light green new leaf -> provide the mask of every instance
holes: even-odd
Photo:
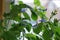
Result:
[[[23,2],[21,1],[19,1],[19,4],[23,4]]]
[[[24,12],[23,14],[25,18],[30,20],[30,18],[28,14]]]
[[[34,0],[34,3],[36,6],[40,6],[40,1],[38,0]]]

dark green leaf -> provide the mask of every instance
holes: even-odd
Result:
[[[53,35],[53,34],[52,30],[46,30],[43,32],[43,36],[44,40],[53,40],[51,39]]]
[[[38,24],[36,28],[33,28],[34,33],[39,34],[40,32],[41,30],[42,32],[42,23]]]
[[[54,25],[57,26],[58,26],[58,20],[56,19],[54,19]]]
[[[54,39],[56,40],[60,40],[60,35],[57,33],[56,32]]]
[[[55,33],[59,34],[60,36],[60,27],[56,27],[55,29]]]
[[[31,9],[32,15],[31,13],[31,17],[33,20],[37,20],[38,18],[37,14],[32,10]]]
[[[25,27],[20,24],[13,24],[11,29],[9,30],[12,31],[20,31],[21,32],[24,28]]]
[[[17,40],[17,38],[13,32],[7,31],[8,32],[4,32],[3,36],[2,36],[4,40]]]
[[[17,17],[13,18],[13,20],[18,21],[22,20],[20,18],[20,16],[15,16]]]
[[[26,28],[28,31],[29,32],[30,32],[32,25],[30,24],[28,24]]]

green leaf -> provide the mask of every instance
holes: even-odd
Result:
[[[40,0],[34,0],[34,3],[36,7],[40,6],[40,8],[44,8],[41,4]]]
[[[56,27],[55,30],[55,39],[58,40],[56,39],[60,40],[60,27]]]
[[[31,9],[32,15],[31,13],[31,17],[33,20],[37,20],[38,18],[37,14],[32,10]]]
[[[39,11],[38,14],[41,18],[46,19],[48,18],[45,16],[45,12],[43,12]]]
[[[19,8],[26,8],[29,7],[25,4],[21,4],[20,3]]]
[[[43,40],[37,36],[33,34],[26,34],[25,37],[29,39],[27,40]]]
[[[55,29],[55,33],[58,33],[60,36],[60,27],[56,27]]]
[[[25,18],[30,20],[30,19],[29,15],[25,12],[23,14]]]
[[[26,31],[30,32],[32,25],[26,21],[22,21],[21,24],[21,26],[23,26],[28,30]]]
[[[4,32],[3,36],[2,36],[4,40],[17,40],[17,38],[13,32],[9,31],[5,32]]]
[[[38,0],[34,0],[34,3],[36,6],[40,6],[40,1]]]
[[[42,23],[39,23],[36,28],[33,28],[33,32],[37,34],[41,33],[39,32],[42,31]]]
[[[32,25],[30,24],[28,24],[26,28],[28,31],[29,32],[30,32]]]
[[[57,33],[56,32],[54,39],[56,40],[60,40],[60,35]]]
[[[46,30],[43,32],[43,36],[44,40],[53,40],[51,38],[53,37],[53,33],[52,30]]]
[[[13,18],[13,20],[18,21],[22,20],[20,18],[20,16],[15,16],[17,17]]]
[[[51,29],[54,30],[55,26],[52,24],[55,24],[50,21],[49,21],[47,22]]]
[[[54,25],[57,26],[58,26],[58,20],[56,19],[54,19]]]
[[[37,39],[35,40],[43,40],[37,36],[36,37]]]
[[[24,26],[20,24],[13,24],[11,29],[9,30],[12,31],[20,31],[20,33],[23,29],[24,31]]]
[[[19,4],[23,4],[23,2],[21,1],[19,1]]]
[[[13,8],[10,10],[12,14],[13,13],[16,14],[14,13],[19,13],[21,8],[20,9],[19,5],[15,5],[11,7]]]
[[[25,34],[25,37],[29,39],[30,40],[36,40],[36,35],[32,34]]]

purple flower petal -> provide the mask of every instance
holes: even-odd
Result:
[[[46,22],[46,20],[44,19],[42,19],[38,21],[42,22]]]
[[[21,11],[21,12],[25,12],[26,10],[26,8],[22,8]]]

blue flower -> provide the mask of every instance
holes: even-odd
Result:
[[[21,12],[25,12],[26,10],[26,8],[22,8],[21,11]]]
[[[47,9],[42,9],[39,7],[37,7],[37,10],[40,11],[47,11]]]
[[[46,22],[46,20],[44,19],[42,19],[38,21],[42,22]]]

